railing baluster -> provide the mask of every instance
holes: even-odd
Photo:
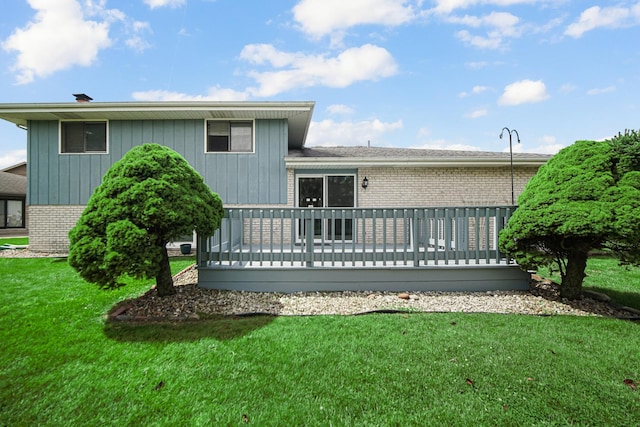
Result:
[[[352,231],[352,266],[355,266],[355,258],[356,250],[358,227],[356,210],[352,208],[352,214],[355,230]]]
[[[392,225],[393,239],[393,265],[397,265],[397,209],[393,209],[392,214],[393,212],[393,221]]]
[[[383,266],[387,266],[387,256],[388,258],[387,249],[387,209],[383,209],[382,211],[383,223],[382,242],[383,260]]]
[[[413,222],[412,226],[413,230],[413,263],[414,267],[419,267],[419,233],[418,226],[419,228],[417,213],[417,209],[413,209]]]
[[[501,209],[500,207],[496,207],[495,217],[494,238],[494,248],[496,256],[495,261],[496,259],[496,264],[500,264],[500,254],[498,248],[498,235],[499,231],[502,227],[501,214]]]
[[[489,209],[485,207],[485,260],[486,264],[490,264],[490,214]]]
[[[292,208],[290,211],[290,230],[291,235],[290,240],[290,265],[293,266],[295,258],[294,256],[295,250],[294,252],[295,244],[296,240],[298,239],[298,234],[302,231],[298,229],[298,223],[296,217],[295,212]]]
[[[434,262],[437,266],[439,262],[439,246],[440,226],[440,222],[438,217],[439,215],[439,211],[436,207],[434,210],[434,231],[433,235],[435,244],[434,245]]]
[[[274,249],[273,243],[274,239],[273,240],[274,232],[274,221],[273,208],[268,211],[269,213],[270,236],[269,241],[269,256],[270,254],[269,261],[270,259],[269,265],[273,267],[274,257],[274,253],[273,249]]]
[[[474,213],[475,223],[475,231],[474,235],[475,243],[475,258],[476,264],[480,264],[480,245],[481,241],[480,230],[480,224],[479,209],[477,206],[475,209],[474,207],[475,215]]]

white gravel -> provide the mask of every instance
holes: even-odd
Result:
[[[174,276],[177,295],[159,298],[154,288],[142,296],[122,306],[121,311],[115,313],[120,320],[147,319],[151,318],[194,319],[210,315],[243,315],[261,313],[276,315],[349,315],[380,311],[437,312],[474,312],[537,315],[566,315],[620,317],[625,318],[639,315],[624,309],[616,308],[605,302],[586,297],[576,301],[560,300],[557,285],[540,278],[533,281],[530,291],[450,292],[416,292],[406,293],[384,292],[314,292],[284,293],[225,291],[200,289],[195,284],[197,280],[197,269],[193,266]]]

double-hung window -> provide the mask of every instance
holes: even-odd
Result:
[[[236,121],[208,120],[206,123],[207,132],[206,147],[206,152],[237,152],[242,153],[253,152],[253,121]]]
[[[60,121],[60,153],[107,153],[107,121]]]

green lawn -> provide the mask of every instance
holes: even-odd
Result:
[[[144,292],[151,284],[135,281],[117,291],[101,291],[84,281],[61,259],[0,259],[0,426],[107,426],[172,426],[281,425],[285,426],[416,425],[506,425],[594,425],[637,426],[640,413],[640,323],[611,319],[559,316],[544,317],[479,314],[383,314],[351,316],[221,318],[198,322],[134,325],[104,322],[104,314],[119,301]],[[191,261],[180,258],[171,263],[176,272]]]
[[[0,238],[0,245],[8,244],[15,245],[28,245],[28,238],[26,237],[13,237],[9,238]]]
[[[608,257],[593,257],[588,260],[586,272],[587,276],[584,281],[583,288],[587,290],[591,290],[604,293],[610,296],[615,303],[635,308],[640,310],[640,268],[620,266],[616,259]],[[552,273],[547,269],[540,269],[539,274],[560,284],[560,278],[557,272]]]

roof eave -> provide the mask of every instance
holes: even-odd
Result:
[[[272,102],[219,102],[185,101],[183,102],[94,102],[72,103],[24,103],[0,104],[0,118],[20,126],[27,126],[30,120],[99,119],[123,120],[127,114],[135,115],[135,120],[169,119],[173,115],[178,119],[184,117],[179,113],[189,113],[190,118],[200,119],[217,118],[223,113],[230,118],[245,118],[264,119],[275,118],[288,120],[289,126],[289,136],[288,145],[292,148],[300,148],[304,145],[315,103],[314,101]]]
[[[375,158],[338,158],[316,157],[285,157],[285,163],[287,167],[292,168],[331,168],[376,167],[497,167],[510,166],[510,159],[496,158],[450,158],[428,159],[412,159],[400,158],[396,159],[386,158],[379,159]],[[513,160],[513,165],[520,167],[539,167],[546,163],[547,159],[521,157]]]

